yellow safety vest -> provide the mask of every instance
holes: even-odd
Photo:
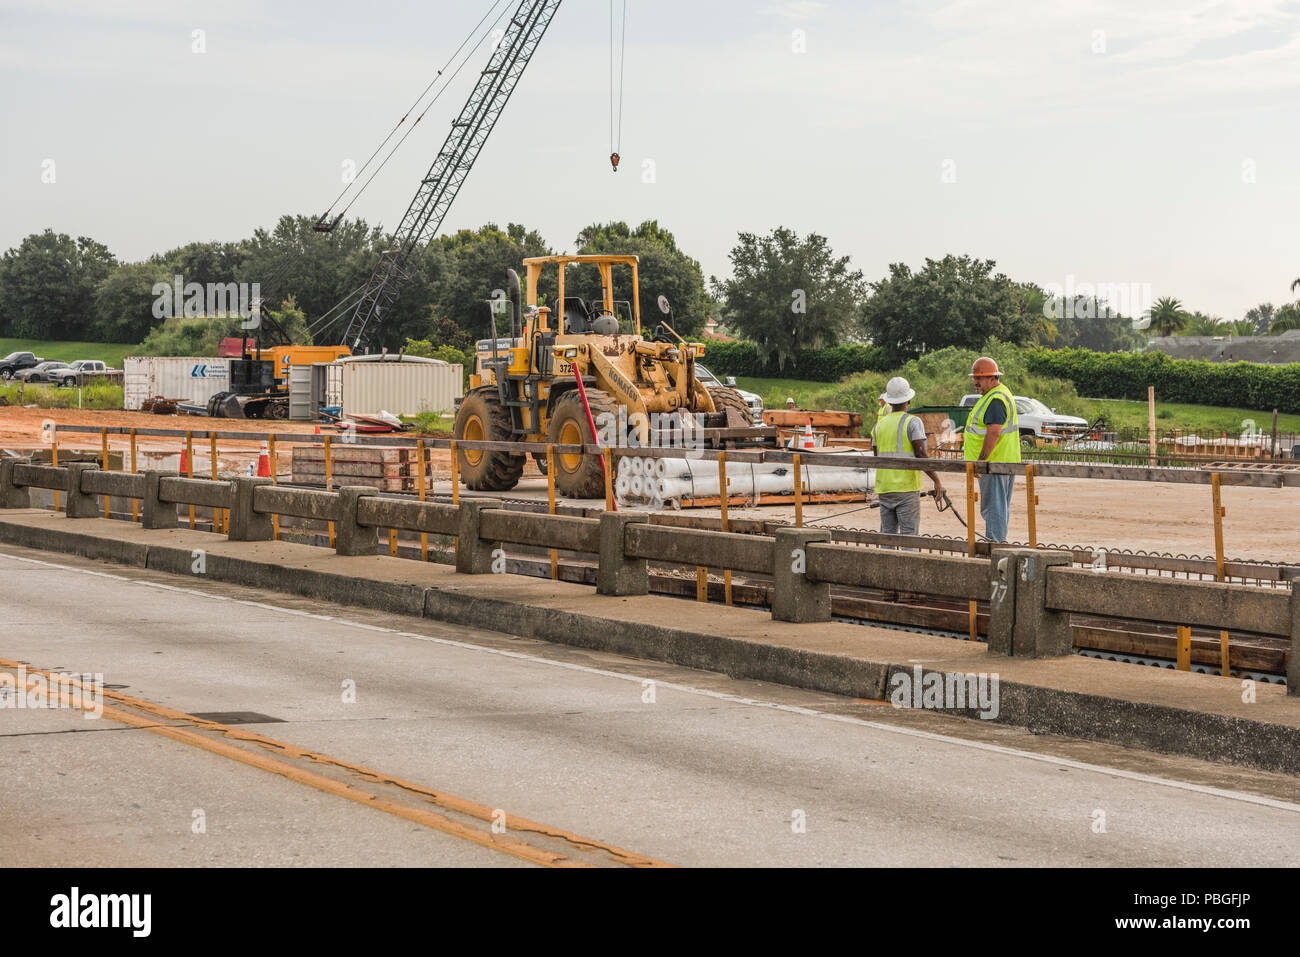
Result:
[[[879,419],[872,431],[873,448],[876,455],[894,458],[916,458],[907,434],[908,422],[916,417],[904,412],[891,412]],[[922,486],[922,476],[919,470],[890,469],[876,469],[875,490],[877,494],[895,492],[919,492]]]
[[[1018,417],[1014,397],[1007,387],[1000,383],[979,399],[971,411],[964,431],[963,450],[964,459],[968,461],[978,460],[988,428],[983,420],[990,404],[996,397],[1004,400],[1008,413],[1006,422],[1002,424],[999,438],[987,461],[992,462],[1021,462]]]

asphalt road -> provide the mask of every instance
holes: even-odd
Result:
[[[0,549],[0,658],[55,672],[102,673],[108,688],[186,713],[253,712],[267,719],[237,727],[492,808],[506,822],[521,817],[674,865],[1253,866],[1300,864],[1300,793],[1294,778],[1028,733],[984,722],[955,719],[440,624],[5,546]],[[0,843],[11,865],[522,865],[521,858],[152,731],[68,710],[6,708],[0,708]]]

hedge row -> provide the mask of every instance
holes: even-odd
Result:
[[[745,341],[707,343],[703,362],[711,372],[720,377],[733,376],[768,378],[785,378],[827,382],[836,382],[848,375],[866,371],[881,372],[887,371],[892,367],[879,347],[858,344],[833,346],[825,349],[800,351],[782,369],[773,356],[767,363],[760,361],[754,343]]]
[[[1176,360],[1161,352],[1129,353],[1100,353],[1082,349],[1055,350],[1029,349],[1023,354],[1030,371],[1073,381],[1080,396],[1145,400],[1149,386],[1154,386],[1157,398],[1163,401],[1262,410],[1276,409],[1285,413],[1300,413],[1300,363],[1274,366],[1247,362],[1217,363],[1195,360]]]

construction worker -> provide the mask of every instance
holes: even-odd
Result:
[[[874,455],[893,458],[926,458],[926,437],[924,425],[918,417],[906,413],[915,392],[904,377],[893,377],[887,384],[887,391],[880,397],[890,410],[880,417],[872,430],[872,446]],[[883,468],[876,470],[875,489],[881,513],[881,533],[892,534],[919,535],[921,471]],[[942,486],[936,472],[925,470],[933,485],[933,493],[937,499],[942,493]]]
[[[964,432],[963,456],[966,461],[1017,463],[1021,461],[1018,419],[1014,398],[1009,389],[1000,383],[1001,374],[996,362],[990,357],[980,357],[974,363],[970,375],[980,398],[971,409]],[[1005,542],[1014,480],[1012,474],[985,474],[979,476],[979,492],[980,510],[985,522],[985,537],[992,542]]]
[[[786,409],[792,411],[796,409],[796,403],[794,397],[788,397],[786,401]]]

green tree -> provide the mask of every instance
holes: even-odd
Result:
[[[27,236],[18,247],[8,249],[0,260],[0,333],[19,338],[74,340],[83,339],[93,318],[96,285],[108,277],[117,261],[104,245],[86,237],[73,238],[47,230]]]
[[[1179,300],[1166,296],[1156,300],[1151,309],[1150,334],[1158,336],[1172,336],[1182,327],[1187,317]]]
[[[1227,330],[1222,317],[1210,316],[1198,311],[1187,315],[1177,334],[1181,336],[1217,336],[1224,335]]]
[[[887,350],[895,361],[904,361],[949,345],[976,350],[991,338],[1015,344],[1026,344],[1034,338],[1040,322],[1030,311],[1034,305],[1006,275],[993,272],[996,262],[949,254],[941,260],[927,259],[924,267],[915,273],[904,263],[891,264],[888,276],[872,285],[873,295],[862,305],[862,325],[875,344]]]
[[[139,343],[158,321],[153,315],[154,285],[160,282],[171,283],[173,275],[164,264],[153,262],[120,265],[95,287],[94,317],[88,331],[89,337],[95,341],[126,343]]]
[[[1283,332],[1300,328],[1300,303],[1288,303],[1278,310],[1269,330],[1269,335],[1278,335]]]
[[[575,241],[578,254],[622,254],[638,256],[639,302],[643,333],[648,334],[662,316],[657,306],[657,299],[661,294],[669,300],[673,313],[672,326],[684,337],[698,335],[708,315],[711,302],[706,291],[702,270],[698,262],[680,250],[672,233],[652,219],[632,229],[624,222],[591,225],[581,231]],[[577,295],[589,301],[601,299],[599,276],[595,267],[572,266],[566,275],[566,296]],[[615,267],[613,275],[615,301],[630,301],[632,297],[630,269]]]
[[[1254,335],[1267,335],[1276,313],[1276,307],[1270,302],[1265,302],[1254,307],[1245,314],[1244,320],[1251,323]],[[1244,332],[1238,334],[1253,334]]]
[[[488,304],[496,290],[507,291],[507,270],[513,268],[524,281],[522,259],[553,254],[540,234],[521,225],[509,224],[504,232],[495,224],[489,223],[477,230],[464,230],[441,237],[433,244],[444,263],[442,274],[433,291],[433,302],[435,313],[452,321],[470,341],[490,337],[491,317]],[[498,330],[504,333],[508,330],[508,316],[497,316]],[[426,311],[423,317],[426,325],[420,338],[428,337],[430,314]],[[453,344],[432,339],[435,345]],[[542,285],[539,291],[545,291],[548,286]]]
[[[861,272],[850,268],[849,257],[835,257],[826,238],[813,232],[801,240],[795,231],[779,226],[766,236],[740,232],[737,245],[729,253],[734,275],[725,281],[711,280],[714,293],[721,302],[724,322],[754,344],[762,362],[775,355],[781,369],[801,350],[818,348],[835,343],[852,332],[855,313],[866,291]]]

